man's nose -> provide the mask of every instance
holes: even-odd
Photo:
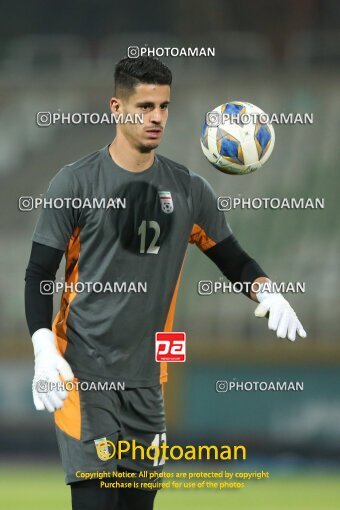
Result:
[[[150,120],[155,123],[160,124],[162,119],[161,111],[157,109],[154,109],[151,114]]]

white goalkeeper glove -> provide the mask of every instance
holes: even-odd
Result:
[[[302,325],[293,309],[285,298],[279,293],[273,293],[269,292],[263,288],[265,284],[261,284],[259,291],[255,294],[260,304],[259,304],[254,312],[256,317],[265,317],[269,311],[268,329],[276,331],[277,337],[282,338],[288,337],[289,340],[294,341],[296,340],[296,331],[300,337],[305,338],[307,335]],[[271,282],[266,282],[267,286]]]
[[[32,337],[35,359],[35,371],[32,385],[33,399],[36,410],[47,410],[52,413],[56,410],[61,408],[67,396],[67,392],[62,385],[61,375],[65,382],[73,380],[74,376],[71,367],[58,351],[56,346],[53,332],[46,328],[41,328],[34,333]]]

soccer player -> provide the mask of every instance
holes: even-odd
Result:
[[[33,383],[33,398],[36,409],[54,412],[57,438],[67,483],[71,485],[73,510],[152,509],[156,491],[138,489],[100,489],[98,479],[84,481],[78,474],[123,470],[133,474],[145,470],[162,470],[162,462],[134,460],[128,456],[119,460],[105,457],[106,444],[115,444],[121,439],[148,446],[164,439],[166,431],[162,387],[167,378],[166,365],[155,362],[155,332],[172,330],[175,304],[184,257],[189,242],[194,244],[214,262],[231,282],[242,282],[247,296],[259,303],[254,315],[260,317],[269,316],[268,325],[280,337],[295,340],[297,332],[303,338],[306,334],[294,311],[282,295],[264,289],[263,284],[270,281],[265,272],[240,246],[229,228],[224,214],[217,209],[216,195],[207,181],[181,164],[155,153],[164,133],[170,100],[171,72],[159,59],[141,57],[136,59],[124,58],[116,65],[114,97],[110,100],[111,113],[127,115],[143,114],[144,123],[119,123],[112,143],[62,168],[51,181],[47,193],[47,199],[64,199],[65,207],[43,208],[35,230],[30,258],[26,273],[26,315],[35,355],[35,373]],[[59,311],[52,325],[52,294],[41,292],[42,281],[55,281],[55,275],[64,254],[66,259],[65,284]],[[86,391],[75,385],[68,391],[54,383],[64,381],[115,383],[117,388]],[[98,292],[85,286],[85,282],[118,284],[109,292]],[[85,199],[114,200],[115,207],[90,207]],[[65,199],[79,199],[86,205],[77,208]],[[246,286],[249,282],[259,284],[256,292]],[[85,292],[77,292],[80,283],[84,284]]]

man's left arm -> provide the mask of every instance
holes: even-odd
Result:
[[[240,283],[243,293],[259,304],[255,311],[255,317],[268,317],[268,328],[276,332],[278,337],[283,338],[288,337],[289,340],[294,341],[297,333],[303,338],[307,336],[305,331],[292,308],[282,294],[271,291],[270,279],[257,262],[244,251],[236,239],[226,221],[225,214],[217,209],[217,197],[209,183],[204,179],[196,174],[192,174],[192,196],[194,220],[194,225],[188,242],[194,243],[212,260],[226,277],[233,283]]]
[[[271,292],[272,288],[271,281],[256,261],[249,256],[241,247],[232,234],[223,241],[206,250],[202,250],[219,268],[224,275],[233,283],[240,283],[243,293],[259,304],[255,311],[255,317],[268,317],[268,328],[276,332],[279,338],[287,338],[295,342],[297,332],[302,339],[307,336],[305,331],[296,314],[286,299],[279,293],[275,292]]]

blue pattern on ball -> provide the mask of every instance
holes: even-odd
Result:
[[[270,132],[269,131],[265,126],[261,126],[261,127],[256,134],[256,138],[258,141],[262,149],[262,155],[269,142],[271,138]]]
[[[228,157],[235,159],[239,162],[238,154],[239,142],[235,141],[233,141],[224,136],[221,141],[220,155]]]
[[[224,109],[222,113],[230,114],[231,115],[239,115],[243,109],[245,107],[242,105],[238,105],[230,103],[226,103]]]

